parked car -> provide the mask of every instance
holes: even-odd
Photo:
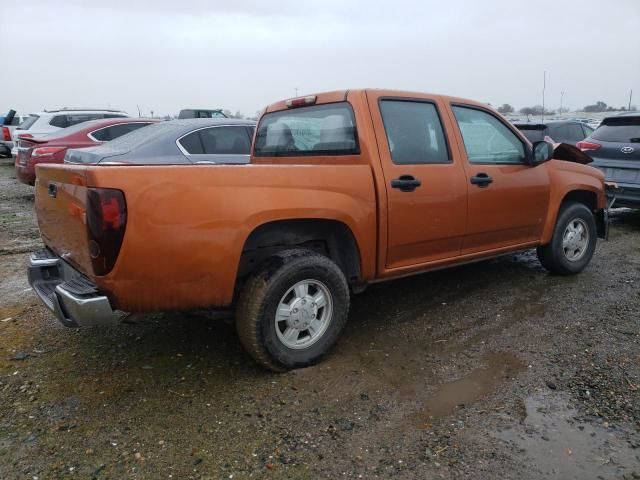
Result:
[[[179,112],[178,118],[181,119],[204,118],[226,118],[226,116],[221,109],[184,109]]]
[[[640,112],[630,112],[623,114],[604,118],[601,124],[588,138],[578,143],[579,148],[590,155],[594,160],[593,165],[604,172],[607,181],[615,183],[617,188],[609,190],[610,206],[640,208]]]
[[[583,122],[577,121],[549,121],[547,122],[515,122],[514,125],[532,142],[542,141],[546,137],[550,137],[554,142],[575,145],[580,141],[584,139],[595,130]]]
[[[30,138],[21,138],[18,142],[18,154],[15,159],[16,177],[23,183],[34,185],[36,176],[35,166],[44,163],[63,163],[66,154],[69,149],[74,149],[92,147],[107,142],[158,121],[153,119],[124,118],[110,118],[83,122],[47,135]]]
[[[26,118],[25,116],[15,115],[15,111],[10,111],[7,115],[3,116],[0,122],[0,156],[11,158],[11,151],[14,145],[13,138],[13,132]]]
[[[481,103],[457,98],[391,90],[348,90],[311,95],[270,104],[258,124],[249,164],[234,165],[204,157],[210,141],[205,127],[176,135],[174,121],[145,128],[145,136],[153,132],[148,148],[142,145],[142,129],[104,146],[79,151],[76,165],[38,165],[35,203],[39,226],[46,249],[31,256],[28,278],[36,293],[66,326],[114,324],[126,313],[235,307],[238,334],[246,350],[263,366],[278,371],[309,365],[319,360],[335,344],[347,319],[351,293],[361,292],[367,284],[537,247],[539,260],[551,272],[566,275],[582,272],[594,253],[597,237],[607,236],[604,176],[599,170],[573,161],[552,160],[553,146],[546,142],[531,143],[497,112]],[[563,157],[571,160],[571,150],[584,157],[577,148],[564,145]],[[92,164],[79,164],[84,157]]]
[[[49,110],[29,115],[27,119],[17,127],[13,134],[14,146],[12,150],[12,155],[17,156],[17,145],[15,145],[16,137],[33,137],[45,135],[86,121],[98,119],[111,118],[123,118],[128,117],[127,113],[117,110],[81,109],[63,109],[61,110]]]

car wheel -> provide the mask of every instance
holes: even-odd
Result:
[[[241,343],[249,354],[261,365],[274,371],[280,371],[312,365],[331,349],[336,342],[346,322],[349,306],[349,289],[344,275],[338,266],[328,258],[310,250],[296,249],[281,252],[275,255],[247,280],[241,292],[236,313],[236,327]]]
[[[549,244],[538,247],[537,252],[539,260],[546,269],[553,273],[564,275],[569,275],[581,272],[589,263],[594,253],[597,240],[597,232],[595,219],[593,214],[589,208],[582,203],[570,202],[563,206],[559,212],[551,242]]]

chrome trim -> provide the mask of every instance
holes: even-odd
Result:
[[[198,128],[190,131],[182,135],[175,140],[176,145],[181,152],[186,156],[205,155],[216,155],[214,154],[191,154],[180,144],[180,140],[185,137],[195,132],[207,129],[225,127],[235,127],[244,128],[252,126],[252,124],[222,124],[218,125],[211,125],[203,127]],[[243,154],[236,154],[239,155],[245,155]]]

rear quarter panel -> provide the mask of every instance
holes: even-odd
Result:
[[[118,188],[124,192],[127,204],[128,218],[123,244],[116,264],[110,275],[95,278],[98,286],[108,293],[118,308],[129,311],[178,310],[229,305],[232,301],[237,271],[244,243],[252,231],[262,224],[277,220],[313,218],[337,220],[348,226],[353,233],[360,252],[363,276],[368,279],[374,275],[376,239],[376,205],[372,174],[369,164],[354,165],[273,165],[109,166],[85,167],[88,186]]]

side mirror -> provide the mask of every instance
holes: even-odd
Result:
[[[533,165],[537,165],[545,162],[553,158],[554,147],[551,143],[544,141],[538,141],[533,144],[531,163]]]

